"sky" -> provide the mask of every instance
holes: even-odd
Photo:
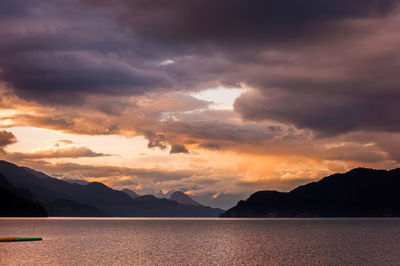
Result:
[[[289,191],[295,187],[331,174],[361,167],[392,169],[400,166],[400,37],[398,26],[400,22],[399,0],[340,0],[332,1],[310,0],[218,0],[187,1],[169,0],[1,0],[0,5],[0,159],[36,169],[58,178],[79,179],[103,182],[115,189],[129,188],[140,194],[154,194],[161,197],[179,189],[201,203],[227,209],[257,190]]]

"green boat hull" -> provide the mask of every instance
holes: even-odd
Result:
[[[41,241],[42,239],[43,238],[33,237],[34,238],[30,237],[0,237],[0,242],[12,242],[29,241]]]

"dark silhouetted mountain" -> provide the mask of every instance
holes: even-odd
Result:
[[[156,217],[160,216],[175,217],[215,217],[221,214],[223,210],[202,206],[195,206],[183,205],[173,201],[165,199],[160,199],[153,197],[143,196],[133,199],[125,193],[111,188],[101,183],[93,182],[86,185],[73,184],[54,178],[48,176],[43,173],[33,170],[28,172],[26,169],[5,161],[0,161],[0,170],[11,184],[16,188],[29,190],[40,203],[45,206],[51,206],[54,201],[62,199],[75,202],[95,208],[111,216],[124,217],[136,217],[145,216]],[[71,208],[78,207],[75,205],[70,205]],[[92,215],[83,215],[87,217]]]
[[[173,192],[170,198],[170,200],[175,201],[181,204],[187,205],[198,206],[202,206],[201,204],[193,200],[191,197],[184,193],[179,191],[174,191],[176,192]]]
[[[143,195],[138,197],[134,200],[137,202],[138,202],[152,201],[157,200],[161,198],[158,198],[153,195]]]
[[[11,190],[9,191],[14,190],[14,188],[8,181],[4,175],[0,173],[0,187],[4,189]]]
[[[300,186],[289,192],[285,193],[274,191],[260,191],[253,194],[245,201],[241,201],[234,207],[222,214],[221,217],[400,217],[400,169],[396,169],[388,171],[384,170],[377,170],[361,168],[357,168],[343,174],[336,174],[326,177],[319,181]]]
[[[131,198],[121,192],[112,189],[100,183],[90,183],[87,185],[71,184],[52,177],[44,178],[45,173],[41,173],[41,177],[39,177],[31,171],[26,171],[25,169],[4,161],[0,161],[0,170],[6,177],[9,182],[16,188],[24,188],[29,190],[39,202],[45,205],[59,199],[72,200],[87,205],[95,207],[114,216],[128,216],[129,207],[132,203]]]
[[[83,180],[71,179],[64,178],[62,179],[61,180],[71,184],[73,184],[86,185],[90,183],[91,182],[85,181],[87,180]]]
[[[146,195],[138,197],[134,200],[139,203],[141,203],[135,206],[135,212],[137,217],[197,217],[217,217],[225,211],[217,208],[213,208],[205,206],[196,206],[181,204],[177,202],[163,198],[158,198],[152,195]]]
[[[1,173],[0,176],[0,216],[3,217],[47,217],[47,213],[45,209],[41,206],[37,204],[18,195],[21,191],[16,190],[7,180]],[[24,190],[23,194],[27,193]]]
[[[47,175],[43,173],[27,167],[19,167],[26,171],[34,175],[39,178],[44,179],[50,179],[52,178]]]
[[[59,199],[51,202],[45,205],[47,211],[49,216],[62,217],[106,217],[110,216],[110,215],[92,206],[86,205],[75,201]]]
[[[140,196],[140,195],[133,191],[129,189],[125,188],[126,189],[120,190],[123,192],[133,199],[135,199]]]

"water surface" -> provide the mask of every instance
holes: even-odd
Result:
[[[323,264],[336,265],[400,265],[400,219],[189,219],[159,219],[155,218],[129,219],[44,218],[42,219],[0,219],[0,236],[43,237],[43,241],[31,242],[0,243],[0,265],[41,265],[45,264],[58,265],[267,265],[319,265]]]

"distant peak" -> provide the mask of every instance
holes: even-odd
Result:
[[[176,191],[172,193],[170,199],[171,200],[175,201],[181,204],[197,206],[201,206],[201,204],[193,200],[191,197],[184,193],[180,191]]]
[[[107,187],[108,188],[105,184],[98,182],[91,182],[87,184],[87,186],[100,187]]]
[[[174,191],[171,195],[171,197],[175,195],[175,196],[178,195],[183,195],[189,197],[188,195],[180,191]]]
[[[362,167],[358,167],[353,169],[347,172],[352,173],[359,172],[372,171],[378,171],[378,170],[367,168]]]
[[[144,196],[139,196],[135,198],[135,200],[140,201],[150,201],[159,200],[159,198],[158,198],[153,195],[142,195]]]
[[[134,191],[126,188],[122,189],[124,190],[120,190],[123,192],[133,199],[140,197],[141,196]]]

